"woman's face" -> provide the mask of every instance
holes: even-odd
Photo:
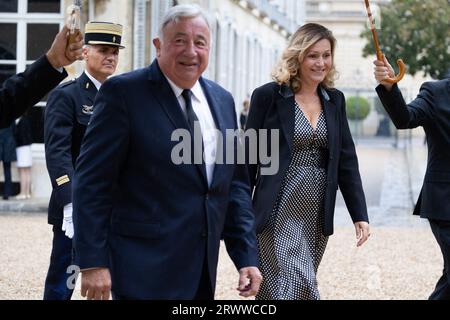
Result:
[[[303,61],[300,67],[301,77],[301,81],[313,85],[318,85],[323,82],[326,77],[330,71],[333,65],[333,60],[332,55],[331,44],[328,39],[322,39],[316,43],[307,51]]]

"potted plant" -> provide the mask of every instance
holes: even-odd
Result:
[[[360,127],[361,129],[360,123],[369,115],[371,108],[370,104],[366,98],[359,96],[352,96],[346,99],[346,107],[347,117],[349,121],[354,126],[350,126],[353,132],[357,137],[360,133]]]

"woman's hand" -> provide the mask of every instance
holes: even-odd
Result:
[[[368,223],[364,221],[359,221],[361,222],[356,222],[354,223],[356,234],[357,243],[357,247],[359,247],[363,245],[368,239],[370,235],[370,230],[369,223]]]

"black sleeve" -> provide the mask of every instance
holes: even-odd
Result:
[[[350,131],[346,114],[345,99],[343,95],[342,95],[340,124],[342,137],[341,138],[341,149],[338,171],[338,183],[347,207],[353,221],[354,222],[364,221],[369,222],[365,197],[362,184],[357,156],[354,143]]]
[[[387,91],[384,86],[381,85],[376,88],[377,93],[383,105],[397,129],[410,129],[422,126],[433,121],[434,115],[433,109],[434,101],[434,97],[431,83],[424,83],[421,88],[419,94],[414,101],[407,105],[405,102],[401,92],[396,84],[393,86],[391,91]]]
[[[65,70],[61,73],[55,69],[51,65],[45,55],[44,55],[27,68],[23,73],[20,73],[9,78],[3,83],[0,89],[0,127],[8,127],[12,121],[24,113],[27,109],[40,101],[48,92],[59,84],[63,79],[67,77],[67,73]]]
[[[256,183],[258,168],[259,158],[258,160],[259,150],[258,151],[259,143],[259,137],[258,132],[263,126],[267,111],[269,107],[272,102],[272,98],[270,94],[269,94],[261,88],[254,90],[251,98],[250,107],[246,125],[246,133],[249,134],[247,131],[252,130],[256,131],[256,146],[250,146],[248,140],[245,141],[246,145],[246,161],[251,190],[253,190]],[[255,153],[252,158],[250,152]],[[257,161],[254,161],[256,157]]]
[[[259,266],[258,258],[256,236],[254,229],[254,214],[252,206],[251,194],[249,184],[248,173],[245,164],[240,164],[236,162],[233,178],[230,188],[229,200],[227,213],[223,235],[224,240],[228,252],[237,269],[239,270],[244,267]],[[235,113],[234,105],[232,97],[230,95],[230,104],[234,113]],[[237,123],[234,123],[234,129],[237,130]],[[238,139],[237,144],[243,143]],[[242,147],[242,145],[237,145],[237,148]],[[236,113],[234,117],[236,120]]]
[[[120,169],[127,157],[129,136],[129,119],[126,109],[120,84],[114,78],[105,82],[96,96],[94,112],[87,128],[76,164],[73,185],[73,214],[75,231],[74,244],[78,263],[81,269],[100,267],[109,267],[109,252],[108,241],[110,230],[110,221],[113,203],[113,191],[120,173]]]

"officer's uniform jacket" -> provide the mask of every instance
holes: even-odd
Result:
[[[97,90],[94,84],[84,72],[79,78],[68,82],[61,85],[51,92],[49,96],[45,112],[44,129],[46,162],[53,189],[49,203],[48,222],[53,225],[59,225],[62,223],[63,211],[64,206],[72,202],[72,178],[76,160],[79,154],[82,140],[93,111],[93,105]]]

